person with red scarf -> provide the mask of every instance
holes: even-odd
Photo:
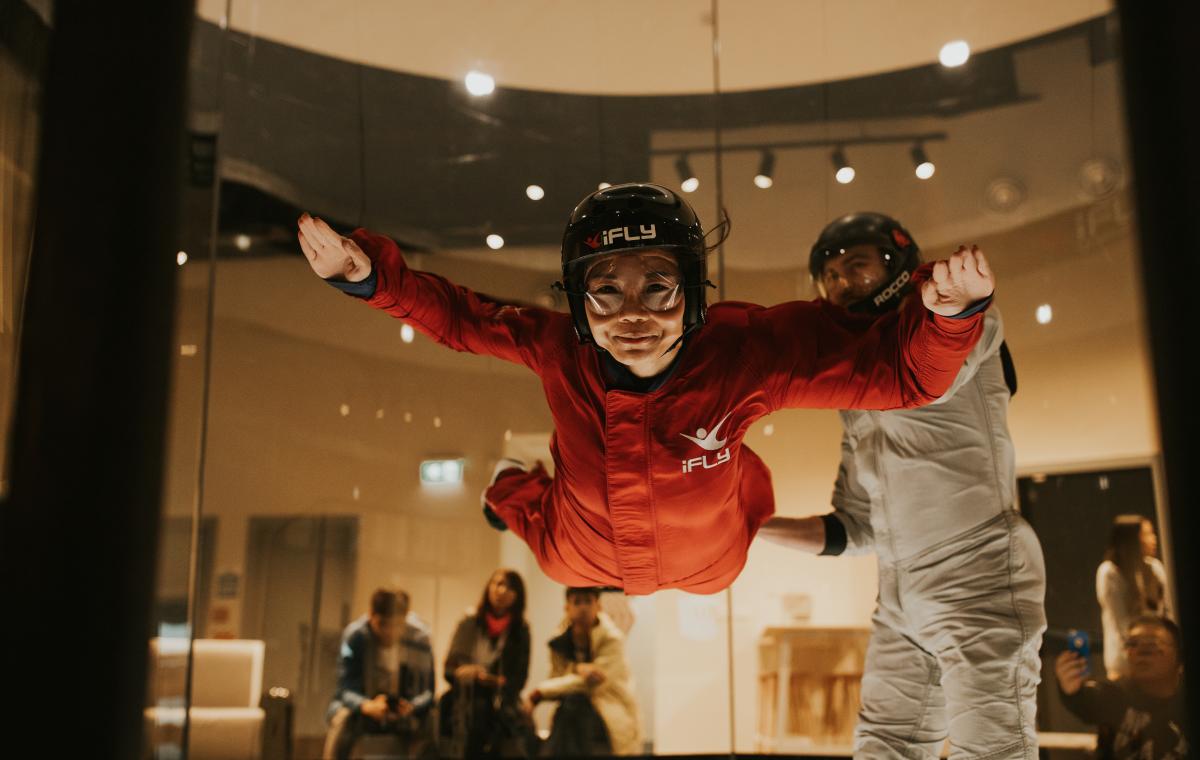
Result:
[[[443,757],[525,757],[535,738],[530,719],[519,698],[528,678],[531,636],[525,617],[526,595],[523,579],[513,570],[502,568],[494,572],[485,587],[479,605],[462,619],[456,628],[444,665],[444,675],[451,687],[440,699],[441,753]]]
[[[995,286],[983,253],[966,248],[913,274],[919,285],[900,309],[874,320],[820,301],[796,301],[768,307],[735,301],[706,305],[706,239],[694,210],[672,190],[653,184],[625,184],[591,193],[572,212],[562,241],[562,289],[570,306],[569,314],[502,302],[408,267],[394,241],[361,229],[345,237],[306,213],[299,219],[299,244],[315,273],[332,285],[405,322],[445,346],[525,365],[539,376],[556,426],[550,445],[556,473],[502,463],[485,495],[485,511],[528,543],[544,573],[569,587],[616,587],[633,596],[673,587],[695,593],[714,593],[727,587],[740,573],[757,530],[775,511],[770,471],[742,439],[755,420],[782,408],[890,409],[922,406],[944,395],[982,331],[982,318]]]

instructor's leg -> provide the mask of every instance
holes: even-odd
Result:
[[[880,567],[881,602],[875,613],[862,682],[860,715],[855,734],[854,758],[909,758],[917,760],[937,758],[946,736],[945,703],[940,681],[941,673],[935,658],[897,630],[898,617],[884,609],[885,587],[895,576]]]
[[[929,620],[937,632],[927,645],[935,649],[943,674],[951,747],[951,759],[1034,760],[1038,757],[1036,725],[1036,694],[1042,668],[1038,653],[1046,624],[1043,605],[1045,584],[1042,553],[1031,528],[1015,514],[1003,524],[1003,534],[972,548],[969,553],[975,574],[962,569],[944,576],[938,615]]]

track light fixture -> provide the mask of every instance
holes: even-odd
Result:
[[[763,151],[758,171],[753,180],[755,185],[761,189],[767,189],[773,186],[773,174],[775,166],[775,156],[773,152],[769,150]]]
[[[932,161],[930,161],[921,143],[915,143],[910,152],[913,162],[915,175],[922,180],[928,179],[934,175],[936,167]]]
[[[849,163],[842,147],[838,146],[831,154],[831,158],[835,171],[835,179],[842,184],[848,184],[853,181],[856,175],[855,169]]]
[[[675,164],[680,182],[680,186],[683,191],[687,193],[691,193],[698,189],[700,182],[691,168],[686,153],[681,155]]]

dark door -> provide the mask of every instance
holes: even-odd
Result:
[[[1093,675],[1102,676],[1104,672],[1101,645],[1100,610],[1095,591],[1096,570],[1104,557],[1113,518],[1120,514],[1141,514],[1157,526],[1153,471],[1147,466],[1132,468],[1062,474],[1050,474],[1019,478],[1018,489],[1022,513],[1037,532],[1045,555],[1047,578],[1046,607],[1048,629],[1043,648],[1043,678],[1039,694],[1038,724],[1042,730],[1091,732],[1092,728],[1079,721],[1064,708],[1059,699],[1054,673],[1054,660],[1063,649],[1066,633],[1070,628],[1088,631],[1092,649],[1091,666]]]
[[[247,586],[245,617],[247,634],[265,641],[264,689],[281,686],[291,690],[295,706],[295,730],[298,738],[325,735],[324,713],[334,690],[340,634],[349,620],[356,565],[358,521],[356,517],[329,516],[251,518],[248,533]]]

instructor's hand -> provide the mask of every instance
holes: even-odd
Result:
[[[340,279],[350,282],[360,282],[371,274],[371,261],[355,242],[340,235],[322,220],[303,213],[298,220],[298,237],[302,250],[314,272],[323,279]]]
[[[943,316],[951,317],[960,313],[976,302],[989,296],[994,292],[994,278],[986,259],[977,246],[972,245],[969,249],[962,245],[949,259],[937,261],[934,265],[931,278],[923,283],[921,293],[924,304],[930,311]]]

